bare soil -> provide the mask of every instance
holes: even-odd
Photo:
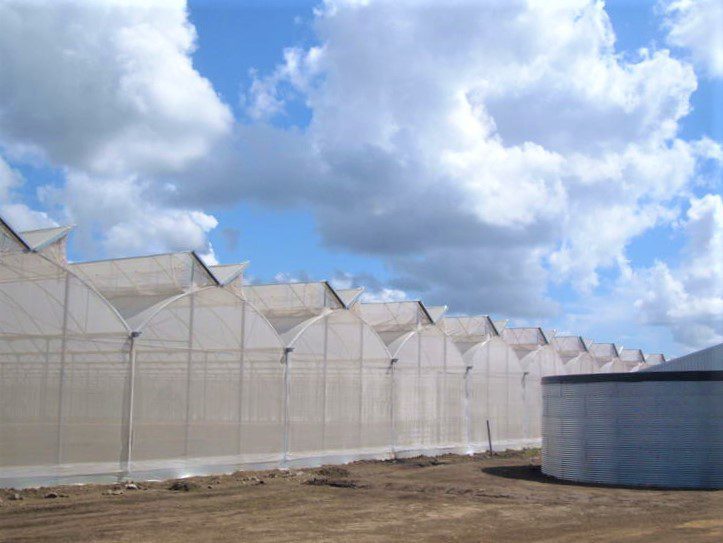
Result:
[[[172,481],[115,485],[66,486],[18,491],[0,489],[0,541],[111,541],[156,542],[205,541],[334,541],[357,542],[398,541],[553,541],[557,542],[606,541],[662,542],[723,541],[723,491],[688,491],[615,488],[561,483],[541,474],[536,451],[471,456],[449,456],[380,462],[358,462],[350,465],[286,471],[245,472]]]

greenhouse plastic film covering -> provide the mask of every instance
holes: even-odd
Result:
[[[178,297],[160,305],[141,329],[135,348],[135,385],[133,407],[132,469],[138,471],[153,470],[162,465],[191,470],[208,465],[231,465],[275,461],[280,459],[283,440],[283,348],[277,334],[266,320],[247,302],[230,292],[217,287],[207,287]]]
[[[285,378],[287,390],[287,437],[284,449],[284,459],[297,463],[309,458],[348,459],[370,456],[387,456],[391,450],[391,396],[390,357],[387,348],[373,329],[355,313],[346,309],[339,295],[326,282],[251,286],[243,288],[245,296],[260,309],[280,334],[284,346],[288,349]]]
[[[503,337],[516,353],[525,375],[523,382],[523,392],[526,409],[525,426],[524,433],[527,439],[536,442],[541,439],[541,415],[542,411],[541,388],[541,378],[550,375],[565,375],[566,371],[562,360],[554,348],[548,341],[548,336],[539,328],[506,328],[503,332]]]
[[[201,287],[215,284],[214,278],[195,254],[186,252],[139,257],[71,264],[70,269],[93,285],[121,314],[126,319],[132,319],[155,305],[173,296],[182,294],[192,287]]]
[[[358,303],[353,306],[353,310],[359,314],[380,336],[387,345],[396,340],[401,336],[422,326],[431,325],[433,320],[422,303],[418,301],[405,301],[403,302],[369,303]]]
[[[387,349],[372,329],[347,309],[326,312],[308,322],[288,344],[293,349],[288,356],[288,442],[286,455],[289,460],[318,457],[354,458],[358,455],[384,455],[390,452],[391,426],[390,408],[391,396],[390,361]]]
[[[470,447],[474,450],[486,450],[491,442],[494,450],[523,446],[529,437],[525,434],[526,424],[526,406],[524,401],[523,388],[525,374],[513,349],[500,337],[492,321],[486,315],[477,317],[447,317],[442,320],[442,326],[451,336],[462,352],[464,361],[469,370],[466,377],[469,397],[468,406]]]
[[[3,234],[3,252],[0,256],[0,314],[2,318],[0,341],[0,458],[1,478],[19,481],[49,474],[117,472],[121,468],[122,450],[127,424],[123,408],[129,386],[129,332],[124,322],[108,303],[84,282],[50,259],[12,243],[13,235]]]
[[[392,373],[393,443],[395,452],[406,452],[412,454],[438,450],[465,450],[467,446],[465,367],[461,354],[450,337],[438,326],[434,325],[426,308],[418,301],[356,304],[352,309],[361,315],[384,340],[394,361]]]
[[[0,483],[18,486],[70,478],[81,480],[139,476],[183,476],[251,465],[343,461],[364,457],[388,457],[393,451],[404,453],[463,451],[484,441],[487,419],[499,443],[536,434],[527,417],[520,421],[520,406],[529,403],[526,381],[509,345],[492,336],[465,359],[451,336],[435,324],[422,303],[359,304],[358,293],[342,298],[327,282],[243,287],[243,264],[209,268],[192,252],[71,264],[65,259],[65,228],[28,233],[29,243],[0,221]],[[544,344],[537,338],[534,348],[534,377],[549,371]],[[519,377],[522,384],[516,390],[508,385]]]
[[[585,374],[596,373],[598,369],[595,358],[588,350],[586,341],[582,338],[578,336],[555,336],[552,340],[552,344],[563,362],[567,374]]]
[[[466,449],[465,406],[466,402],[464,382],[465,366],[461,356],[450,338],[435,326],[427,326],[409,333],[390,345],[390,349],[396,361],[394,365],[394,443],[395,451],[423,452],[438,449]]]

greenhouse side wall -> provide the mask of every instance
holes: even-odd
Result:
[[[4,253],[0,260],[0,313],[1,317],[0,354],[0,483],[4,486],[21,486],[48,482],[65,477],[81,480],[99,480],[116,477],[123,469],[124,444],[127,440],[127,402],[129,387],[129,333],[123,321],[102,298],[79,279],[60,266],[35,253],[17,252],[12,254]]]
[[[495,336],[470,348],[464,355],[465,362],[472,368],[468,375],[469,385],[470,448],[474,451],[487,451],[491,445],[494,450],[503,450],[509,448],[520,448],[526,445],[528,438],[525,434],[526,406],[524,400],[522,385],[524,381],[525,375],[513,350],[500,338]]]
[[[360,458],[387,458],[391,451],[390,441],[391,437],[389,355],[384,345],[369,327],[354,314],[346,310],[335,310],[313,319],[305,325],[290,345],[291,351],[288,355],[288,409],[289,417],[288,442],[285,458],[296,465],[302,465],[306,462],[343,461]]]
[[[80,279],[59,262],[22,249],[3,252],[0,264],[2,333],[0,343],[0,479],[11,486],[138,477],[176,477],[256,466],[305,465],[405,455],[484,450],[489,420],[497,446],[522,446],[535,430],[522,413],[524,384],[511,360],[494,369],[469,367],[450,336],[435,324],[417,325],[395,345],[396,364],[378,333],[351,310],[326,307],[282,338],[266,317],[238,293],[214,284],[173,285],[182,292],[166,298],[147,284],[123,304],[135,312],[125,318],[84,278]],[[113,272],[122,274],[123,262],[108,264],[107,283],[114,286]],[[173,255],[174,269],[188,269],[189,256]],[[166,258],[153,258],[154,277],[160,277]],[[499,337],[484,349],[507,345]]]
[[[282,405],[283,385],[282,344],[271,326],[249,303],[224,289],[209,287],[177,298],[159,309],[143,328],[137,341],[131,465],[131,473],[173,476],[202,473],[253,465],[274,465],[280,461],[283,442],[283,414]]]
[[[422,454],[433,454],[439,452],[464,452],[468,451],[465,384],[465,366],[461,356],[450,338],[435,326],[431,325],[409,333],[390,345],[396,361],[393,370],[394,384],[393,388],[394,444],[394,453],[407,455]]]

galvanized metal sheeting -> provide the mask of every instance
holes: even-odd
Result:
[[[652,366],[643,370],[647,372],[689,371],[723,370],[723,343],[722,343],[675,359]]]
[[[723,488],[723,372],[671,373],[667,381],[659,373],[652,379],[631,378],[631,374],[608,374],[608,380],[593,379],[600,376],[575,376],[547,378],[543,380],[543,416],[542,420],[543,450],[542,470],[545,474],[566,480],[617,485],[698,488]]]

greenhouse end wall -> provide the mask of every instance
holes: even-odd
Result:
[[[14,237],[5,234],[0,259],[0,484],[7,486],[30,484],[65,475],[118,474],[123,468],[128,432],[127,403],[129,389],[130,333],[123,320],[97,292],[56,262],[19,244],[10,244]]]

